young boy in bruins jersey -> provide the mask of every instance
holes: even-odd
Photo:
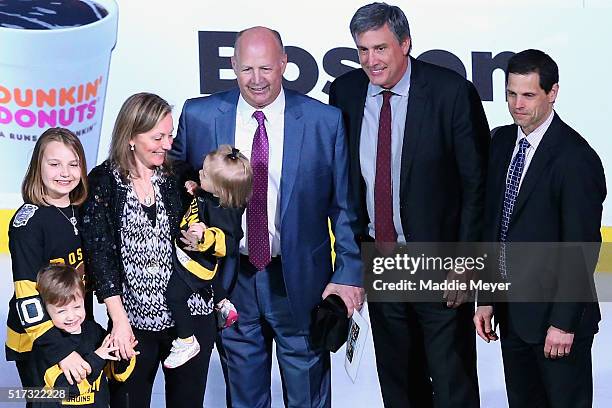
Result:
[[[52,353],[48,353],[47,347],[34,341],[32,352],[34,370],[37,386],[49,389],[65,390],[65,399],[52,405],[46,401],[33,403],[33,407],[50,408],[54,406],[73,405],[91,407],[109,407],[109,392],[107,377],[113,376],[119,381],[125,381],[133,369],[136,357],[127,362],[122,362],[113,354],[119,348],[114,346],[110,335],[96,322],[85,318],[85,309],[84,304],[85,288],[79,273],[71,266],[59,264],[46,266],[37,275],[37,288],[46,310],[53,324],[68,342],[69,351],[76,351],[91,366],[91,372],[79,383],[70,384]],[[56,392],[55,396],[61,395]]]

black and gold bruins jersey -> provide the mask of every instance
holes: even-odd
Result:
[[[238,249],[238,244],[243,235],[241,227],[243,208],[225,208],[220,205],[219,199],[201,188],[197,188],[195,195],[180,223],[181,230],[186,231],[192,223],[203,222],[207,228],[198,246],[198,251],[184,251],[185,245],[178,237],[175,243],[175,268],[193,289],[197,289],[206,281],[211,281],[217,273],[220,259],[227,255],[234,254]],[[182,271],[188,272],[183,276]]]
[[[70,353],[63,345],[64,340],[57,329],[53,325],[46,312],[36,288],[36,278],[39,270],[51,263],[62,263],[71,265],[82,273],[84,269],[80,235],[75,234],[75,228],[69,220],[74,215],[73,207],[61,208],[53,206],[38,206],[31,204],[22,204],[9,223],[9,248],[11,256],[13,278],[15,291],[10,301],[7,323],[6,357],[8,361],[28,359],[34,341],[40,342],[48,351],[54,360],[60,361]]]
[[[71,334],[60,331],[62,338],[67,346],[67,351],[76,351],[91,366],[91,372],[84,380],[77,384],[70,385],[56,361],[46,353],[46,349],[36,342],[32,351],[32,364],[37,387],[60,388],[68,389],[68,396],[64,401],[51,403],[47,401],[33,404],[33,407],[50,408],[66,406],[108,407],[110,398],[107,378],[113,378],[117,381],[125,381],[134,369],[136,361],[136,355],[129,361],[109,362],[98,356],[95,352],[102,343],[107,333],[97,322],[86,320],[81,324],[81,334]]]

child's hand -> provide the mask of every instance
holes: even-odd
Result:
[[[189,180],[185,182],[185,187],[188,193],[192,195],[195,195],[195,191],[198,187],[198,185],[195,181]]]
[[[100,358],[107,360],[112,360],[116,361],[120,358],[115,355],[118,348],[117,346],[112,346],[112,341],[111,334],[108,334],[104,339],[101,345],[95,352]]]
[[[131,343],[131,346],[134,350],[135,348],[138,343],[138,340],[137,340],[134,338]],[[140,352],[135,350],[136,351],[134,351],[135,355],[139,355],[140,353]]]
[[[189,227],[186,233],[194,235],[198,238],[198,241],[201,241],[205,230],[207,229],[207,227],[204,223],[200,222],[192,224]]]

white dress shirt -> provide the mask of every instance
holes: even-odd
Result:
[[[548,118],[528,135],[525,135],[521,127],[517,125],[517,137],[512,155],[513,160],[519,149],[519,143],[522,138],[526,138],[530,145],[526,150],[525,157],[525,161],[519,184],[519,192],[529,166],[540,143],[544,135],[548,129],[554,117],[554,111],[552,111]],[[507,171],[509,173],[510,166]]]
[[[248,104],[241,95],[238,100],[236,116],[235,137],[235,146],[250,160],[255,132],[258,126],[257,120],[252,115],[257,110],[261,110],[265,116],[265,126],[269,143],[268,186],[267,198],[268,228],[271,252],[272,257],[280,255],[280,186],[282,166],[283,150],[284,126],[285,96],[281,87],[281,92],[273,102],[262,109],[257,109]],[[247,233],[246,210],[242,218],[242,227],[245,235],[240,243],[240,253],[248,256]]]

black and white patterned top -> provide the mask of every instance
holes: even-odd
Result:
[[[143,209],[131,184],[125,186],[127,190],[126,201],[122,212],[121,227],[121,255],[125,277],[123,281],[123,303],[132,326],[139,329],[158,331],[174,325],[165,297],[166,288],[172,272],[172,243],[169,220],[159,187],[160,179],[164,177],[159,170],[151,177],[156,199],[156,222],[152,223]],[[193,294],[188,302],[192,314],[202,315],[211,313],[213,309],[212,299],[207,303],[198,295]],[[119,173],[116,169],[113,173],[116,183],[122,183]]]
[[[135,208],[137,200],[129,180],[122,181],[115,165],[107,160],[90,171],[88,178],[90,189],[87,200],[81,207],[82,237],[87,270],[91,275],[96,296],[100,302],[110,297],[121,296],[124,303],[130,302],[129,306],[125,306],[132,324],[136,327],[145,327],[151,330],[159,331],[174,324],[168,317],[164,295],[170,271],[161,266],[160,270],[168,276],[158,284],[161,289],[155,286],[155,282],[144,283],[145,271],[133,266],[128,278],[125,268],[127,263],[122,259],[126,255],[136,259],[136,254],[144,250],[136,243],[153,233],[152,223],[148,235],[142,232],[138,235],[133,233],[124,234],[126,222],[124,218],[126,208]],[[162,237],[171,237],[163,240],[168,247],[180,233],[179,224],[182,216],[191,198],[178,187],[183,185],[174,172],[164,169],[156,171],[154,187],[156,196],[155,223],[163,226],[157,231],[163,231]],[[213,312],[213,301],[203,294],[203,298],[192,296],[188,303],[193,314],[205,315]],[[159,302],[165,311],[158,316],[164,316],[155,324],[155,317],[149,321],[149,325],[135,326],[134,316],[138,316],[141,323],[147,320],[146,312],[160,308],[153,302]],[[167,252],[158,257],[161,252],[152,250],[158,259],[165,259],[161,264],[170,266],[170,257]],[[145,218],[144,211],[141,206],[131,216]]]

